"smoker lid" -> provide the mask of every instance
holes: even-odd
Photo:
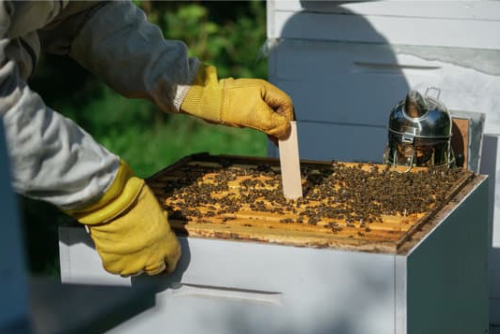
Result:
[[[391,111],[389,121],[389,130],[391,133],[403,136],[409,136],[413,138],[451,138],[452,132],[452,119],[446,107],[438,100],[429,96],[422,96],[418,91],[413,90],[408,93],[405,99],[399,102]]]

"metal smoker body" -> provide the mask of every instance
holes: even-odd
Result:
[[[452,119],[446,107],[436,98],[428,96],[422,96],[418,91],[410,91],[405,99],[397,104],[392,110],[389,118],[388,131],[388,142],[384,154],[384,163],[394,166],[404,166],[408,168],[403,172],[409,172],[413,166],[438,167],[442,166],[453,167],[455,160],[451,146],[452,126]]]

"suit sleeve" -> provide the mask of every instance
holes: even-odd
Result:
[[[186,45],[180,41],[164,39],[159,27],[148,22],[144,12],[129,1],[112,1],[97,5],[66,20],[50,31],[43,31],[43,43],[49,51],[65,52],[84,67],[97,76],[113,89],[126,97],[147,99],[158,105],[164,111],[177,112],[195,76],[199,63],[197,59],[189,57]],[[72,30],[74,36],[67,37]]]
[[[73,122],[46,106],[40,96],[30,88],[20,75],[19,67],[19,59],[14,60],[11,55],[20,52],[15,52],[19,45],[7,37],[13,8],[6,2],[0,4],[0,116],[3,121],[9,153],[13,186],[16,191],[27,196],[52,203],[64,209],[77,208],[87,203],[97,200],[105,191],[113,181],[119,165],[119,158],[100,145],[86,132]]]

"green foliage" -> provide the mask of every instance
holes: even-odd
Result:
[[[127,161],[139,176],[146,177],[190,153],[207,152],[214,154],[226,154],[264,156],[266,152],[266,135],[253,130],[237,129],[212,125],[185,115],[167,115],[148,101],[125,99],[106,87],[70,59],[45,55],[29,85],[42,96],[48,105],[74,120],[104,146]],[[266,78],[267,62],[257,62],[258,51],[265,40],[265,1],[233,2],[228,7],[227,2],[143,1],[133,1],[147,13],[149,20],[160,26],[166,38],[183,40],[188,46],[190,55],[216,66],[220,77],[243,77]],[[68,218],[48,204],[26,199],[22,200],[31,270],[36,273],[57,276],[58,269],[57,246],[57,225]]]
[[[257,62],[259,50],[265,41],[265,1],[253,1],[251,2],[232,2],[230,6],[245,5],[245,11],[239,11],[237,6],[234,13],[223,13],[228,10],[225,3],[223,8],[217,3],[189,3],[182,6],[175,6],[171,3],[153,2],[161,8],[163,13],[158,16],[165,38],[182,40],[187,44],[190,55],[217,67],[220,76],[265,78],[267,74],[266,62]]]

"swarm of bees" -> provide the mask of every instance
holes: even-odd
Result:
[[[166,207],[171,219],[189,220],[191,216],[200,219],[217,216],[225,222],[236,218],[241,209],[287,216],[279,221],[284,224],[307,224],[315,226],[319,223],[334,232],[338,232],[345,228],[358,227],[363,234],[371,231],[369,224],[375,222],[383,222],[383,215],[408,216],[414,214],[425,212],[444,201],[451,188],[468,172],[462,169],[429,169],[412,173],[401,174],[383,166],[360,164],[349,165],[333,162],[322,166],[302,166],[303,192],[304,196],[296,200],[286,199],[283,195],[280,172],[278,168],[263,164],[252,167],[243,167],[226,163],[216,167],[183,166],[180,171],[185,177],[166,182],[164,192],[167,196]]]

